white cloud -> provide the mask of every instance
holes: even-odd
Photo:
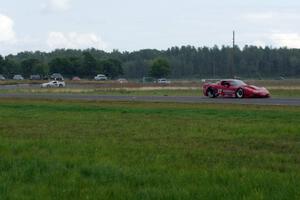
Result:
[[[300,20],[300,16],[299,12],[295,12],[294,10],[284,10],[282,11],[273,11],[257,12],[253,12],[247,13],[242,15],[242,19],[244,19],[251,22],[272,22],[285,21],[288,23],[292,21],[296,21]]]
[[[13,28],[14,24],[14,21],[6,15],[0,14],[0,43],[2,42],[11,43],[15,42],[16,38],[16,36],[15,32]]]
[[[296,33],[275,33],[271,35],[271,39],[273,43],[277,46],[283,47],[294,48],[300,48],[300,34]]]
[[[47,3],[42,5],[43,12],[44,11],[49,12],[53,12],[66,11],[70,9],[71,7],[71,0],[48,0],[48,2]]]
[[[273,12],[264,12],[260,13],[258,12],[256,13],[249,13],[244,15],[243,17],[248,20],[251,21],[259,21],[263,20],[262,21],[274,19],[272,18],[276,17],[277,14]]]
[[[254,45],[258,47],[263,47],[267,46],[265,42],[261,40],[256,40],[255,42],[254,40]]]
[[[68,33],[56,32],[50,32],[48,36],[47,43],[48,47],[52,49],[62,48],[79,49],[93,48],[102,49],[104,50],[106,48],[106,44],[102,41],[101,37],[93,33],[80,33],[72,32]]]

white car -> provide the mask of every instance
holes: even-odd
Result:
[[[103,75],[104,74],[99,74],[93,78],[98,81],[104,80],[107,80],[108,79],[107,76]]]
[[[23,76],[21,75],[14,75],[13,80],[24,80]]]
[[[157,83],[162,84],[170,84],[171,82],[171,81],[164,78],[160,79],[158,79]]]
[[[55,88],[59,87],[62,88],[60,87],[65,87],[65,82],[61,81],[49,81],[51,82],[41,84],[41,87],[44,88],[54,88],[57,87]]]

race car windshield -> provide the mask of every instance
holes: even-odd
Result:
[[[243,81],[237,80],[233,81],[231,83],[232,86],[239,86],[246,85]]]

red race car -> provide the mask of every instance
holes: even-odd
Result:
[[[252,85],[248,85],[242,81],[241,80],[231,79],[226,79],[224,80],[219,81],[216,83],[205,83],[203,86],[203,94],[211,98],[219,97],[226,97],[245,98],[249,98],[253,97],[260,98],[266,98],[270,97],[270,93],[269,92],[266,88],[262,87],[257,87]]]

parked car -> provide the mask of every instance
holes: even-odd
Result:
[[[102,74],[99,74],[93,78],[98,81],[103,80],[107,80],[108,79],[107,76],[106,76]]]
[[[154,83],[157,81],[152,77],[143,77],[142,79],[142,83]]]
[[[0,80],[6,80],[6,78],[2,75],[0,73]]]
[[[50,80],[50,76],[48,75],[46,75],[42,77],[42,80]]]
[[[59,73],[53,73],[50,77],[50,79],[60,81],[64,81],[64,80],[63,76]]]
[[[30,75],[30,80],[41,80],[41,76],[39,75]]]
[[[13,78],[13,80],[24,80],[23,76],[21,75],[14,75]]]
[[[60,81],[54,80],[56,81],[49,81],[51,82],[41,84],[41,87],[44,88],[56,88],[61,87],[59,88],[65,87],[65,83],[64,81]]]
[[[74,81],[80,81],[81,80],[80,77],[76,76],[71,79]]]
[[[164,78],[160,78],[162,79],[158,79],[157,83],[162,84],[170,84],[171,82],[171,81]]]
[[[233,97],[240,98],[259,97],[270,97],[270,93],[269,92],[266,88],[262,87],[252,86],[254,85],[249,85],[240,80],[234,79],[223,79],[225,80],[221,80],[216,83],[205,83],[203,86],[203,94],[211,98],[219,97]]]
[[[124,83],[128,83],[128,80],[127,80],[123,78],[120,78],[116,81],[119,83],[123,84]]]

